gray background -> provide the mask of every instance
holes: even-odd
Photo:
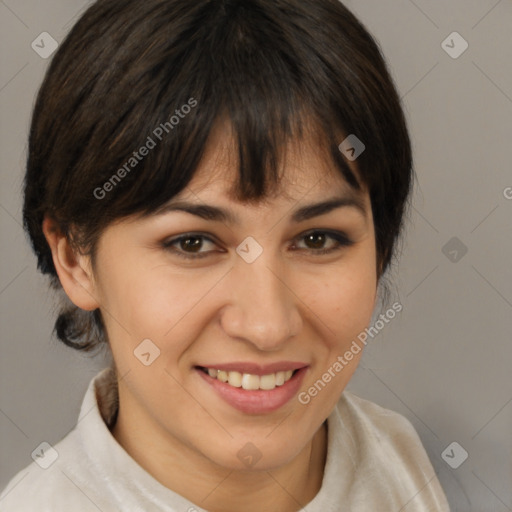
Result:
[[[512,511],[512,382],[511,376],[512,242],[512,176],[510,158],[512,124],[512,2],[507,0],[352,0],[345,3],[359,16],[381,44],[404,100],[413,140],[418,180],[400,264],[388,278],[393,282],[390,303],[399,299],[405,309],[369,343],[361,365],[349,386],[352,391],[407,416],[416,428],[426,448],[454,511]],[[1,453],[0,489],[15,473],[31,462],[30,453],[43,441],[55,444],[74,426],[87,383],[106,362],[99,357],[92,359],[61,346],[52,335],[54,309],[45,279],[36,273],[35,262],[21,227],[21,190],[30,115],[35,95],[49,61],[41,58],[30,45],[45,30],[60,42],[88,2],[81,0],[0,0],[2,62],[0,79],[1,137],[0,217],[1,247],[0,298],[1,317],[0,430]],[[456,59],[449,56],[440,44],[455,30],[470,44],[467,50]],[[452,469],[440,455],[454,440],[470,454],[458,469]],[[452,462],[459,459],[462,453],[459,447],[450,453]],[[447,41],[457,51],[460,43]]]

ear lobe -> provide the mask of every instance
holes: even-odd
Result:
[[[90,267],[90,263],[89,258],[76,252],[71,245],[67,237],[63,234],[54,220],[47,216],[45,216],[42,226],[43,232],[52,252],[52,258],[61,284],[69,298],[75,305],[82,309],[90,311],[97,309],[100,305],[96,297],[95,285]]]

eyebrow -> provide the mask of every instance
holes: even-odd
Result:
[[[294,211],[291,217],[292,222],[298,223],[319,216],[326,214],[338,208],[345,207],[350,207],[354,208],[358,211],[366,218],[367,212],[364,202],[357,196],[346,196],[334,197],[327,200],[311,204],[301,207]],[[157,210],[156,215],[162,215],[170,212],[181,211],[194,215],[206,220],[234,224],[238,223],[237,217],[229,210],[211,205],[193,203],[181,200],[177,200],[166,204]]]

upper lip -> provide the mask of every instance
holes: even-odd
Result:
[[[302,362],[282,361],[263,365],[251,362],[242,362],[220,363],[200,365],[201,367],[226,371],[236,371],[242,373],[246,373],[261,376],[283,371],[296,370],[308,366],[307,364]]]

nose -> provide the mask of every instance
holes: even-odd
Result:
[[[287,282],[284,266],[276,267],[261,255],[255,262],[249,264],[241,259],[236,262],[225,285],[229,287],[229,304],[222,310],[221,323],[222,327],[229,336],[250,343],[260,350],[265,351],[279,351],[289,338],[298,334],[302,326],[302,320],[297,305],[298,300]]]

